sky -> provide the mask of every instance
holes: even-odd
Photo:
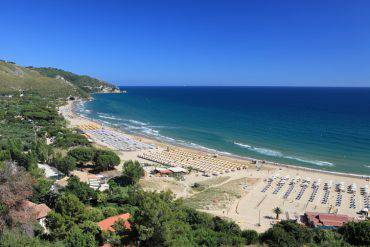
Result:
[[[245,1],[227,0],[222,1],[192,0],[149,0],[93,1],[95,0],[16,1],[2,0],[0,10],[1,21],[0,42],[0,59],[10,60],[22,65],[57,67],[80,74],[87,74],[120,85],[190,85],[283,86],[370,86],[370,1],[315,0],[287,1],[265,0]]]

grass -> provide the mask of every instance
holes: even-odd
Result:
[[[226,181],[231,177],[228,176],[224,176],[226,177],[217,177],[208,179],[204,181],[200,182],[194,184],[193,189],[197,191],[202,191],[208,188],[222,183]]]
[[[226,209],[228,204],[229,204],[236,199],[241,197],[241,188],[240,184],[246,180],[244,179],[236,179],[238,180],[233,180],[223,184],[220,186],[209,187],[185,200],[184,200],[186,205],[196,209]]]

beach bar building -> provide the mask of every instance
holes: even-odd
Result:
[[[346,223],[355,219],[347,215],[337,214],[324,213],[310,212],[306,212],[305,215],[306,221],[309,226],[317,228],[326,229],[335,229],[342,226]]]

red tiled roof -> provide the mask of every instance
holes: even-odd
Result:
[[[350,217],[346,215],[326,214],[318,214],[319,219],[322,221],[347,221],[351,218]]]
[[[168,170],[160,170],[159,173],[164,174],[169,174],[173,172],[169,170]]]
[[[123,224],[126,229],[131,229],[131,225],[128,221],[128,219],[132,216],[129,213],[123,214],[110,217],[97,223],[99,227],[100,227],[102,231],[110,231],[114,232],[115,231],[113,227],[112,226],[119,220],[123,220],[124,222]]]
[[[339,227],[343,225],[345,223],[354,219],[350,217],[351,216],[337,214],[319,213],[311,212],[307,212],[306,215],[309,222],[315,226],[332,226]]]

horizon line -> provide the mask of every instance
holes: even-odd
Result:
[[[116,85],[119,87],[266,87],[287,88],[370,88],[370,86],[319,86],[301,85],[303,86],[297,85]]]

